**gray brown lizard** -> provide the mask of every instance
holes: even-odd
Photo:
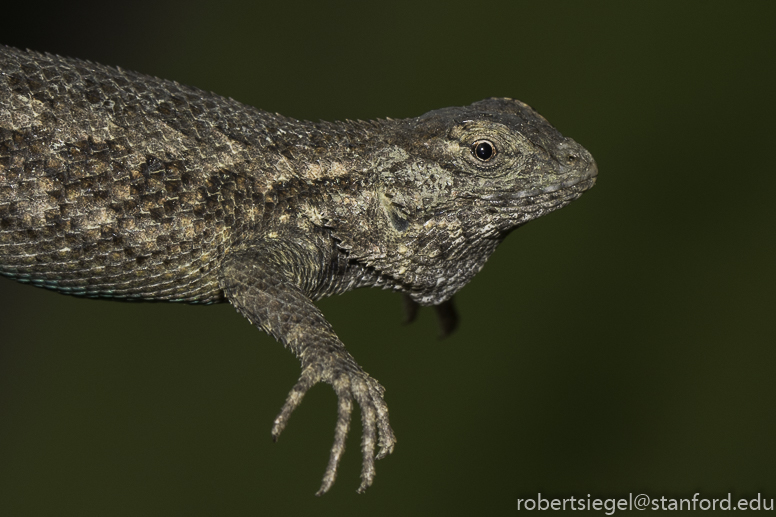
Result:
[[[377,286],[403,292],[414,304],[437,305],[445,330],[455,325],[450,298],[477,273],[502,239],[513,229],[571,202],[594,184],[597,168],[590,154],[573,140],[564,137],[524,102],[498,97],[463,107],[439,109],[413,119],[312,123],[265,112],[189,86],[84,61],[0,46],[0,273],[20,281],[78,296],[199,303],[229,302],[254,324],[277,339],[301,361],[302,373],[275,421],[271,434],[277,438],[307,390],[319,381],[332,384],[338,398],[338,416],[330,459],[318,495],[332,486],[349,427],[353,402],[359,405],[363,422],[361,492],[372,484],[375,460],[392,452],[396,440],[389,422],[383,387],[355,362],[313,301],[359,287]]]

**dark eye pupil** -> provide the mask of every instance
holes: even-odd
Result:
[[[493,148],[491,144],[487,142],[481,142],[476,145],[474,151],[476,156],[480,159],[484,161],[488,160],[492,157],[494,153]]]

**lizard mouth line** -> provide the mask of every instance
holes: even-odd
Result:
[[[487,201],[499,201],[520,199],[537,196],[545,194],[549,194],[578,186],[578,190],[583,191],[587,190],[594,185],[597,175],[597,169],[594,165],[586,174],[546,186],[512,193],[504,193],[504,192],[482,195],[481,199]]]

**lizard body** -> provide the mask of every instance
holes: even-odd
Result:
[[[272,434],[276,439],[307,390],[319,381],[331,384],[339,400],[333,448],[319,495],[331,488],[345,443],[354,400],[360,406],[363,424],[361,492],[374,481],[374,460],[392,452],[395,443],[381,386],[356,363],[312,301],[359,287],[377,286],[403,292],[413,304],[436,305],[446,330],[455,326],[450,297],[476,274],[506,234],[529,221],[568,204],[593,185],[598,171],[589,152],[557,131],[526,104],[510,99],[489,99],[464,107],[439,109],[411,119],[312,123],[265,112],[179,83],[79,60],[0,46],[0,274],[25,282],[80,296],[201,303],[230,302],[255,325],[276,338],[302,361],[302,373],[274,424]]]

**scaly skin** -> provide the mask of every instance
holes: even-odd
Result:
[[[416,304],[437,306],[444,333],[456,326],[451,296],[477,273],[507,232],[569,203],[594,184],[597,168],[588,151],[559,133],[527,105],[513,99],[489,99],[464,107],[435,110],[414,119],[311,123],[264,112],[217,95],[148,76],[78,60],[0,47],[0,273],[17,280],[79,296],[206,303],[228,301],[255,325],[276,338],[301,360],[302,371],[271,431],[276,439],[309,388],[319,382],[331,383],[338,397],[338,415],[331,457],[318,495],[332,486],[349,427],[353,400],[361,407],[363,423],[361,492],[373,483],[375,459],[391,453],[396,442],[383,396],[384,388],[357,364],[312,301],[362,286],[381,286],[405,293],[410,320]]]

